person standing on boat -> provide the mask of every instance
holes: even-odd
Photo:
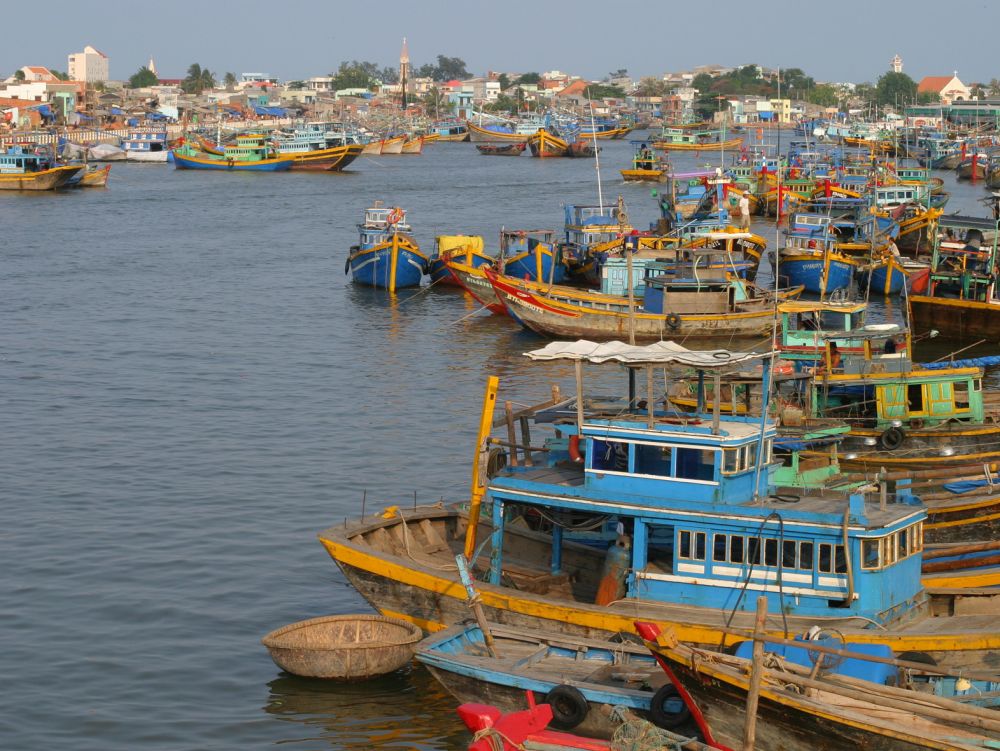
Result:
[[[750,227],[750,213],[749,198],[745,192],[740,197],[738,205],[739,217],[739,221],[738,226],[740,230],[749,231]]]

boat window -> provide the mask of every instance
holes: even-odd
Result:
[[[913,533],[911,536],[910,540],[912,548],[911,552],[917,553],[923,549],[923,522],[920,522],[913,526]]]
[[[682,529],[679,534],[679,558],[691,559],[691,532]]]
[[[713,547],[713,561],[726,561],[727,540],[727,536],[723,534],[714,534]]]
[[[797,545],[795,541],[786,540],[782,542],[782,568],[796,568],[796,552]]]
[[[635,444],[635,473],[645,475],[664,476],[671,477],[671,461],[673,448],[666,446]]]
[[[835,573],[847,573],[847,561],[844,545],[835,545]]]
[[[814,551],[812,542],[801,542],[799,546],[799,568],[811,571],[814,567],[814,562],[813,555]]]
[[[888,566],[895,562],[896,558],[896,550],[895,535],[889,535],[881,539],[883,540],[882,550],[882,557],[885,565]]]
[[[766,539],[764,549],[764,565],[775,567],[778,565],[778,541],[775,539]]]
[[[715,451],[706,449],[682,448],[676,448],[676,477],[685,479],[706,480],[714,480],[714,473]]]
[[[739,471],[739,457],[740,453],[739,449],[724,449],[724,455],[723,474],[733,474]]]
[[[982,390],[982,383],[981,379],[973,379],[973,391],[978,392]]]
[[[822,543],[819,547],[819,571],[822,573],[832,573],[833,556],[832,545],[828,543]]]
[[[870,570],[878,569],[880,565],[880,557],[879,553],[880,547],[880,539],[866,539],[862,541],[862,568]]]
[[[761,563],[760,557],[761,553],[761,540],[757,537],[751,537],[747,539],[747,550],[746,559],[747,563],[756,565]]]
[[[967,381],[958,381],[953,384],[953,393],[954,405],[957,410],[969,409],[969,385]]]
[[[593,447],[591,468],[601,471],[607,471],[628,472],[628,444],[620,442],[596,439],[592,440]],[[666,474],[669,474],[669,460],[668,469]],[[656,447],[644,447],[648,448],[658,448]]]
[[[922,384],[908,384],[907,389],[908,408],[910,413],[920,413],[924,412],[923,390]]]
[[[744,563],[744,537],[739,535],[734,535],[730,537],[730,556],[729,560],[734,563]]]
[[[705,560],[706,548],[706,533],[702,532],[694,532],[683,530],[679,536],[679,557],[694,560]]]

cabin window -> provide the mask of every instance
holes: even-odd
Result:
[[[635,444],[635,467],[634,471],[636,474],[666,477],[671,476],[671,464],[673,448],[667,446],[641,444]],[[625,469],[617,471],[627,471],[627,465]]]
[[[896,550],[895,535],[890,535],[883,538],[882,552],[882,556],[884,563],[886,566],[890,565],[896,561]]]
[[[692,560],[705,560],[706,546],[706,533],[702,532],[692,532],[685,530],[681,530],[679,538],[679,557]]]
[[[924,412],[924,406],[923,389],[922,384],[909,384],[907,387],[907,396],[909,413],[920,413]]]
[[[772,567],[776,567],[778,564],[778,541],[775,539],[766,539],[764,547],[764,565]]]
[[[962,381],[953,383],[953,393],[954,405],[956,410],[967,410],[970,404],[969,399],[969,385],[967,381]]]
[[[908,556],[910,547],[908,538],[910,530],[907,527],[894,534],[897,544],[897,560],[902,559]]]
[[[593,450],[591,464],[592,468],[599,471],[605,471],[628,472],[628,444],[621,442],[593,439],[592,444]],[[668,455],[666,475],[669,475],[669,457]],[[636,448],[648,448],[657,449],[658,447],[647,446],[641,447]]]
[[[822,573],[832,573],[833,565],[833,554],[832,545],[828,543],[822,543],[819,547],[819,571]]]
[[[703,449],[685,448],[676,448],[676,478],[710,481],[714,479],[714,473],[715,451]]]
[[[796,568],[796,559],[797,545],[795,541],[786,540],[782,542],[782,560],[781,565],[783,569]]]
[[[973,379],[973,392],[980,392],[982,389],[982,383],[981,379]]]
[[[750,537],[747,541],[747,551],[746,558],[748,564],[757,565],[761,563],[761,551],[762,547],[760,538],[756,537]]]
[[[740,471],[739,465],[740,451],[739,449],[725,449],[724,452],[723,474],[733,474]]]
[[[843,545],[835,545],[835,573],[841,574],[847,572],[847,561],[845,549]]]
[[[713,561],[720,562],[726,562],[727,540],[727,536],[723,534],[714,534],[713,547]]]
[[[880,566],[880,539],[866,539],[862,541],[862,568],[870,570],[878,569]]]
[[[744,537],[739,535],[734,535],[730,537],[730,556],[729,560],[733,563],[744,563]]]
[[[923,548],[923,521],[913,526],[913,533],[910,537],[911,549],[911,553],[915,553],[921,551]]]
[[[799,546],[799,568],[802,569],[811,571],[814,567],[813,548],[813,542],[801,542]]]

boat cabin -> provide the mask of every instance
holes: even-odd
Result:
[[[0,174],[20,174],[44,171],[51,167],[47,157],[27,150],[23,146],[15,145],[9,147],[4,151],[0,153]]]
[[[796,301],[780,302],[779,309],[781,331],[780,352],[783,358],[811,363],[822,359],[829,341],[836,342],[842,355],[854,349],[850,335],[863,327],[867,307],[864,302]],[[900,327],[893,325],[892,329],[897,332]]]
[[[168,150],[167,132],[164,130],[156,130],[154,131],[130,131],[121,143],[122,149],[128,152],[136,152],[151,153],[162,152]]]
[[[1000,222],[988,218],[954,215],[949,215],[938,218],[938,232],[932,257],[929,292],[929,296],[986,302],[997,300],[996,269],[998,258],[998,244],[1000,240]]]
[[[572,362],[576,370],[577,398],[558,401],[534,414],[536,429],[553,428],[556,436],[545,441],[545,461],[508,467],[491,478],[486,491],[493,519],[489,581],[497,585],[506,577],[505,560],[516,560],[517,550],[505,544],[505,526],[535,514],[551,521],[551,571],[561,573],[566,536],[590,522],[593,529],[601,529],[609,518],[616,519],[619,534],[609,549],[605,571],[620,569],[624,577],[617,599],[651,601],[683,606],[752,611],[755,598],[742,596],[747,589],[768,596],[770,609],[791,614],[822,616],[853,614],[881,623],[918,604],[924,510],[907,495],[879,501],[859,494],[783,495],[770,484],[776,426],[769,418],[722,416],[718,407],[688,415],[667,409],[662,386],[678,375],[694,371],[700,384],[761,360],[766,378],[770,353],[694,352],[668,341],[644,347],[582,342],[556,342],[527,355],[533,359]],[[630,377],[627,398],[584,397],[584,363],[624,365]],[[646,380],[645,399],[640,400],[636,384]],[[699,409],[706,403],[700,390]]]

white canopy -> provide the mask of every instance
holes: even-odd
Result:
[[[769,357],[772,353],[734,352],[722,350],[692,351],[670,340],[643,346],[630,345],[622,342],[596,343],[585,339],[574,342],[552,342],[543,348],[525,353],[527,357],[536,360],[569,360],[593,363],[617,362],[629,366],[662,365],[681,365],[704,370],[719,370]]]

